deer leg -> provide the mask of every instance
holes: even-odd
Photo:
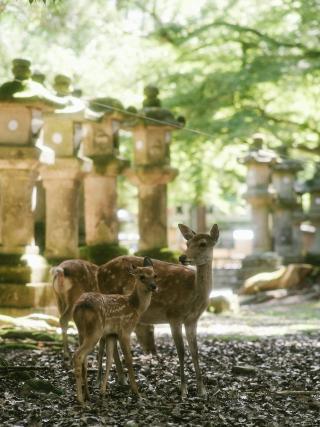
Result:
[[[115,343],[113,355],[116,366],[117,375],[118,377],[118,381],[120,385],[127,385],[127,381],[125,375],[120,357],[118,348],[117,343],[116,341]]]
[[[119,336],[119,340],[120,344],[124,357],[126,365],[128,372],[130,385],[133,393],[139,396],[138,386],[137,385],[135,380],[135,376],[133,368],[132,358],[130,344],[130,336],[124,335],[126,336]]]
[[[184,367],[184,357],[185,353],[182,332],[182,325],[181,323],[171,322],[170,325],[172,336],[177,350],[180,366],[181,391],[181,396],[182,398],[186,397],[187,393],[187,387],[185,378]]]
[[[185,324],[185,328],[187,340],[191,355],[195,371],[197,382],[197,388],[199,396],[206,397],[206,389],[203,382],[201,371],[199,364],[199,358],[197,340],[197,322],[193,322],[188,324]]]
[[[67,333],[69,320],[71,320],[73,307],[71,306],[67,306],[64,311],[59,320],[62,332],[63,342],[63,346],[64,358],[69,360],[70,356],[70,352],[68,346],[68,337]]]
[[[154,335],[154,326],[152,325],[142,324],[138,324],[135,329],[138,341],[141,345],[143,349],[146,353],[149,353],[156,354],[156,349]]]
[[[106,347],[106,342],[105,337],[101,337],[100,341],[99,342],[99,346],[97,358],[98,365],[98,369],[97,380],[98,385],[101,385],[102,377],[102,366],[104,350]]]
[[[105,395],[106,389],[108,385],[108,379],[110,370],[112,365],[113,359],[114,346],[115,342],[115,337],[111,336],[106,336],[108,337],[104,337],[106,352],[106,368],[101,386],[100,387],[100,393],[103,397]]]
[[[87,375],[86,373],[87,359],[88,354],[94,349],[94,347],[98,341],[99,337],[91,336],[90,340],[84,339],[84,340],[79,336],[80,343],[80,347],[75,351],[73,358],[74,370],[76,382],[76,387],[77,399],[80,404],[84,404],[84,400],[83,387],[85,391],[85,398],[88,394]]]
[[[84,400],[90,400],[90,394],[88,386],[87,375],[87,357],[85,357],[85,358],[82,365],[82,382],[84,390]]]

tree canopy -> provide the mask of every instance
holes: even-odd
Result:
[[[148,2],[141,0],[118,0],[108,1],[64,0],[30,1],[0,0],[0,57],[4,67],[0,72],[1,80],[8,78],[11,58],[19,56],[28,56],[36,68],[46,72],[49,82],[57,72],[69,73],[86,96],[106,95],[118,98],[127,106],[131,104],[141,105],[144,84],[155,83],[160,87],[160,95],[165,106],[186,117],[187,123],[186,129],[175,133],[175,140],[172,146],[172,163],[180,169],[180,176],[172,186],[174,201],[217,204],[224,210],[239,203],[246,169],[236,160],[248,149],[248,143],[255,132],[265,133],[267,146],[273,149],[287,146],[289,156],[306,159],[305,166],[308,175],[312,170],[312,162],[320,153],[319,97],[320,87],[320,31],[318,19],[320,12],[320,0],[271,0],[267,3],[256,0],[222,0],[215,2],[208,0],[155,0]]]

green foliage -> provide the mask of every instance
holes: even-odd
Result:
[[[2,22],[1,34],[4,42],[0,46],[0,59],[3,65],[0,78],[8,80],[11,56],[29,56],[35,67],[46,73],[48,87],[55,74],[63,72],[74,76],[75,84],[80,87],[88,98],[109,96],[120,99],[124,106],[142,106],[142,86],[152,83],[158,85],[163,106],[185,116],[187,120],[186,129],[175,132],[171,161],[181,171],[170,190],[171,201],[195,203],[210,200],[226,211],[240,205],[246,168],[236,161],[249,147],[253,132],[263,132],[266,136],[266,145],[274,150],[284,145],[289,148],[288,156],[299,157],[304,156],[307,162],[319,156],[320,116],[318,105],[320,81],[319,23],[320,5],[319,0],[280,0],[276,3],[251,0],[222,0],[218,2],[202,0],[198,3],[188,0],[157,0],[150,2],[139,0],[123,0],[114,2],[78,0],[50,1],[43,8],[43,2],[34,0],[31,8],[28,2],[9,1],[0,6]]]
[[[181,254],[176,251],[173,251],[168,248],[152,248],[154,249],[144,250],[140,250],[135,253],[136,256],[140,256],[142,257],[149,256],[150,258],[173,263],[178,263],[178,259]]]
[[[101,265],[116,257],[129,254],[127,248],[120,246],[116,244],[98,244],[100,245],[86,246],[80,248],[80,258],[85,259],[98,265]]]

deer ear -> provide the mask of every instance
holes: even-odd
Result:
[[[210,235],[213,239],[215,244],[218,240],[219,236],[219,229],[217,224],[214,224],[211,229],[210,231]]]
[[[192,230],[192,229],[187,226],[182,224],[178,224],[179,229],[183,236],[186,240],[189,240],[197,234]]]
[[[143,263],[143,267],[149,267],[147,266],[153,267],[153,265],[152,261],[150,257],[144,257]]]

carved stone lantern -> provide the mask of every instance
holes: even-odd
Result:
[[[299,171],[303,169],[300,161],[287,158],[287,150],[283,149],[279,153],[281,156],[276,163],[272,165],[272,183],[276,194],[273,206],[273,225],[274,247],[275,251],[282,257],[284,263],[301,262],[302,258],[302,241],[300,229],[300,225],[303,219],[301,201],[301,199],[295,190],[296,176]]]
[[[318,265],[320,258],[320,164],[317,163],[314,175],[312,179],[306,182],[306,188],[310,195],[310,209],[307,215],[307,217],[314,226],[315,228],[315,234],[313,244],[307,256],[311,262],[316,262]]]
[[[42,114],[63,105],[63,101],[56,97],[40,84],[31,80],[30,61],[23,59],[14,59],[12,68],[14,79],[0,86],[0,188],[1,192],[0,203],[0,253],[7,258],[11,255],[17,259],[19,254],[25,253],[27,246],[34,245],[34,210],[33,197],[38,171],[40,150],[35,146],[42,124]]]
[[[161,103],[158,97],[159,89],[150,85],[145,88],[144,93],[145,97],[142,110],[126,124],[132,129],[134,140],[134,164],[127,174],[132,183],[138,186],[139,194],[139,251],[145,251],[167,247],[168,243],[167,236],[167,183],[173,180],[179,172],[170,166],[170,147],[172,131],[183,128],[184,118],[176,119],[170,111],[161,107]]]
[[[81,169],[82,161],[77,156],[83,137],[83,127],[85,104],[78,98],[72,96],[71,78],[63,75],[56,75],[54,82],[54,87],[57,96],[64,100],[66,105],[63,109],[57,109],[52,113],[46,114],[44,125],[44,144],[53,150],[55,155],[54,164],[44,166],[41,171],[42,178],[46,196],[46,227],[45,254],[49,259],[59,260],[78,256],[79,212],[78,206],[80,186],[82,175]]]
[[[117,99],[107,98],[98,98],[91,100],[89,107],[86,113],[87,120],[85,124],[85,136],[83,146],[83,154],[92,159],[93,163],[92,171],[86,175],[84,182],[85,219],[86,243],[92,255],[98,251],[105,253],[105,261],[108,256],[108,249],[112,250],[116,254],[118,242],[117,194],[117,176],[128,166],[128,162],[119,157],[119,132],[121,123],[124,117],[123,115],[124,107]]]
[[[251,211],[251,221],[254,233],[253,244],[253,254],[244,259],[241,275],[245,278],[262,271],[274,270],[279,264],[279,260],[276,254],[271,254],[272,248],[270,221],[270,212],[271,204],[274,198],[270,188],[271,176],[271,167],[276,161],[276,156],[273,152],[263,149],[263,138],[259,133],[253,136],[253,144],[251,150],[239,161],[247,166],[247,190],[244,196],[250,205]]]

